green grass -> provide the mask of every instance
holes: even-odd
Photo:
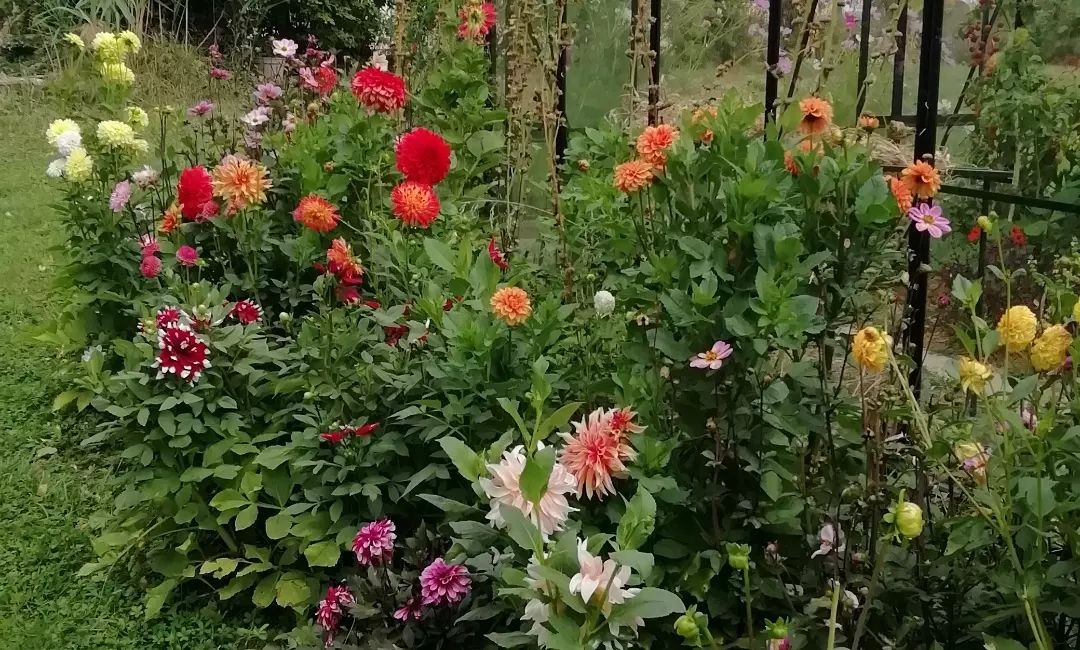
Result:
[[[54,416],[50,411],[51,397],[61,390],[54,372],[59,361],[52,349],[33,340],[34,329],[47,322],[62,297],[52,294],[52,278],[62,259],[50,249],[63,239],[51,204],[59,198],[53,182],[43,176],[50,157],[42,136],[47,123],[62,112],[40,91],[10,90],[0,91],[0,212],[5,234],[0,240],[0,449],[0,611],[0,648],[25,650],[163,648],[182,650],[252,647],[252,637],[260,636],[222,618],[205,596],[168,613],[161,619],[144,623],[142,609],[145,586],[140,576],[78,577],[77,572],[85,562],[95,559],[90,543],[94,518],[107,509],[114,493],[113,466],[107,457],[87,456],[76,444],[93,423],[70,416]]]

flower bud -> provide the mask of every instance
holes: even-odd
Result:
[[[988,233],[992,232],[993,228],[993,223],[991,219],[986,215],[978,216],[977,224],[983,231]]]
[[[921,533],[923,529],[923,514],[921,508],[914,503],[905,501],[900,503],[896,508],[895,513],[895,525],[902,536],[910,540],[918,537]]]
[[[770,639],[785,639],[789,633],[787,620],[783,618],[780,618],[775,621],[766,621],[766,633]]]
[[[688,641],[696,641],[699,637],[699,632],[697,624],[692,613],[688,611],[678,618],[674,625],[674,629],[677,634]]]
[[[728,563],[733,569],[746,572],[749,568],[749,546],[737,544],[727,544],[726,548],[728,555]]]

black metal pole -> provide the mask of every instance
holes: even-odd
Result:
[[[915,160],[933,163],[936,146],[936,129],[940,77],[944,0],[925,0],[923,10],[923,30],[921,47],[914,155]],[[908,231],[908,294],[904,334],[905,350],[914,362],[909,378],[911,389],[917,398],[921,392],[921,385],[924,350],[927,292],[927,276],[924,269],[929,262],[930,236],[920,232],[911,224]]]
[[[565,38],[566,32],[568,0],[563,0],[560,12],[558,26],[559,50],[559,56],[556,69],[556,116],[555,151],[554,151],[556,166],[560,165],[564,162],[568,139],[568,127],[566,115],[566,98],[567,70],[569,51],[569,45]]]
[[[855,115],[856,119],[862,114],[866,103],[868,87],[866,82],[869,71],[869,58],[871,15],[871,0],[863,0],[860,30],[860,43],[858,69],[857,102]]]
[[[776,119],[776,104],[778,96],[778,79],[775,72],[779,59],[781,44],[782,0],[770,0],[768,22],[768,37],[766,57],[765,111],[766,123]]]
[[[794,95],[797,83],[809,41],[810,37],[810,32],[809,25],[813,24],[818,6],[818,0],[812,0],[806,18],[806,23],[803,27],[798,53],[797,53],[788,87],[787,98],[790,100]]]
[[[648,123],[655,126],[659,121],[660,85],[661,32],[662,18],[661,0],[651,0],[650,9],[650,36],[649,36],[651,55],[648,95]]]
[[[895,39],[896,45],[896,50],[894,54],[891,112],[891,117],[897,117],[903,115],[904,99],[904,87],[907,43],[908,17],[908,7],[906,1],[901,7],[897,23],[897,31]]]

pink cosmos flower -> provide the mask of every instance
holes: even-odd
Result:
[[[420,577],[423,605],[451,605],[461,601],[470,592],[471,578],[465,565],[447,564],[443,558],[437,558],[422,571]]]
[[[911,208],[908,213],[908,217],[914,224],[917,231],[927,233],[935,239],[939,239],[951,231],[950,222],[943,214],[940,205],[929,206],[925,202]]]
[[[257,85],[256,90],[253,94],[253,98],[260,104],[267,104],[282,97],[283,93],[282,88],[271,82],[261,84]]]
[[[142,258],[139,268],[141,275],[146,278],[154,278],[158,276],[162,268],[161,260],[156,255],[145,255]]]
[[[728,343],[718,340],[713,345],[708,351],[696,355],[696,357],[691,359],[689,365],[694,368],[717,370],[721,368],[724,360],[731,356],[733,349]]]
[[[209,73],[212,78],[219,80],[229,80],[231,77],[231,73],[227,70],[221,68],[215,67],[211,67]]]
[[[324,598],[320,601],[316,615],[316,623],[326,631],[326,646],[331,645],[347,608],[355,602],[354,596],[345,585],[329,587]]]
[[[194,266],[198,263],[199,259],[197,250],[189,245],[182,245],[176,252],[176,260],[182,265],[188,267]]]
[[[214,108],[214,104],[208,100],[202,100],[191,106],[187,111],[187,115],[191,118],[203,117],[211,113]]]
[[[843,552],[846,548],[846,543],[843,531],[837,526],[835,526],[831,523],[827,523],[819,530],[819,548],[811,556],[811,558],[829,554],[835,551],[838,553]]]
[[[360,528],[353,541],[352,547],[358,562],[362,566],[377,565],[390,561],[393,555],[396,538],[396,526],[388,517],[369,523]]]
[[[116,184],[110,196],[109,203],[110,209],[115,213],[122,212],[130,200],[133,187],[132,183],[124,179]]]
[[[265,124],[270,120],[270,109],[265,106],[258,106],[251,111],[244,115],[241,119],[242,122],[249,127],[256,128]]]
[[[406,623],[410,618],[413,620],[420,620],[423,614],[423,604],[415,597],[409,597],[403,606],[395,610],[393,614],[393,618]]]

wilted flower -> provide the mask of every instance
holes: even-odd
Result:
[[[415,597],[410,596],[402,606],[394,611],[393,618],[400,621],[405,622],[410,619],[415,620],[421,620],[423,613],[423,604]]]
[[[487,249],[489,257],[494,264],[501,270],[504,271],[508,270],[510,266],[505,257],[502,251],[498,246],[494,236],[489,241]]]
[[[1032,344],[1030,352],[1030,360],[1035,371],[1044,372],[1057,369],[1064,363],[1069,349],[1072,343],[1072,336],[1063,325],[1054,325],[1045,329],[1043,333]]]
[[[394,544],[396,540],[396,526],[389,518],[384,518],[368,523],[359,529],[353,540],[352,549],[356,556],[358,563],[362,566],[375,566],[390,561],[394,552]]]
[[[594,295],[594,308],[598,316],[605,317],[611,315],[614,311],[616,304],[615,297],[609,291],[603,290],[599,290]]]
[[[132,179],[139,188],[144,189],[151,187],[157,183],[160,177],[160,172],[149,166],[145,166],[132,174]]]
[[[1037,327],[1037,321],[1034,313],[1026,306],[1018,305],[1012,307],[1005,312],[1000,319],[997,326],[998,333],[1008,352],[1012,353],[1025,351],[1035,338]]]
[[[698,354],[693,358],[689,362],[690,367],[702,369],[717,370],[721,368],[724,361],[732,355],[734,349],[726,341],[717,340],[709,350]]]
[[[888,348],[892,345],[891,337],[884,335],[875,327],[865,327],[858,332],[854,338],[852,345],[852,353],[856,362],[864,369],[876,372],[883,370],[888,359]]]
[[[326,646],[331,645],[347,608],[355,602],[354,596],[346,586],[329,586],[325,596],[319,603],[316,615],[316,623],[326,631]]]
[[[985,483],[986,479],[986,467],[990,454],[988,450],[978,443],[970,442],[962,442],[956,444],[953,448],[953,454],[960,463],[964,470],[970,474],[978,483]]]
[[[437,558],[423,570],[420,576],[420,580],[423,604],[428,605],[452,605],[462,600],[469,592],[471,581],[468,571],[465,566],[456,564],[447,564],[443,558]]]
[[[536,524],[545,540],[552,534],[562,530],[569,513],[576,510],[569,505],[566,495],[575,492],[577,485],[574,477],[560,462],[554,465],[548,479],[547,485],[538,505],[531,502],[522,494],[519,482],[526,463],[524,447],[519,445],[513,449],[504,452],[500,462],[486,465],[491,478],[480,478],[479,482],[490,500],[490,511],[486,517],[495,527],[500,528],[506,526],[500,509],[504,505],[515,508]],[[541,442],[539,448],[544,449]]]
[[[985,389],[986,384],[992,376],[990,368],[980,362],[964,356],[959,359],[958,366],[958,372],[963,390],[972,392],[977,395],[982,395]]]
[[[826,132],[832,124],[833,114],[832,106],[826,101],[817,97],[809,97],[802,100],[799,106],[803,116],[799,125],[799,130],[806,135],[817,136]]]
[[[876,116],[868,114],[863,114],[858,119],[858,126],[862,129],[868,131],[873,131],[880,127],[880,121]]]
[[[830,554],[834,551],[838,553],[845,551],[846,547],[845,538],[843,531],[832,523],[827,523],[819,530],[819,548],[811,554],[811,558]]]
[[[335,276],[339,282],[345,285],[359,284],[362,280],[363,268],[347,242],[342,238],[335,238],[326,252],[327,266],[326,270]]]
[[[516,287],[502,287],[495,292],[490,300],[490,306],[494,314],[508,325],[513,326],[519,325],[527,320],[533,309],[528,295],[523,289]]]
[[[459,24],[456,32],[461,39],[480,42],[484,40],[496,22],[496,10],[493,2],[481,2],[477,0],[471,0],[459,10]]]

